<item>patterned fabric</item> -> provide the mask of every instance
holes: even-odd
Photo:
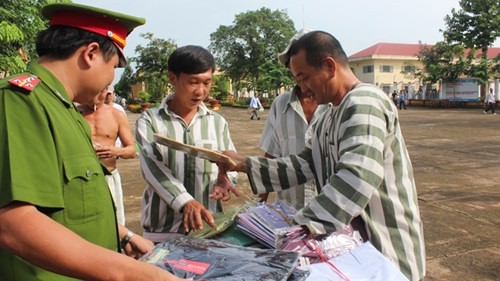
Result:
[[[218,114],[207,109],[205,105],[201,104],[196,115],[192,120],[191,124],[187,124],[177,115],[169,110],[167,103],[174,95],[169,95],[162,102],[158,108],[153,108],[143,112],[136,122],[136,140],[140,150],[140,160],[142,172],[147,185],[142,201],[142,225],[144,229],[144,236],[156,242],[163,242],[168,237],[168,233],[185,233],[182,223],[184,215],[180,212],[185,203],[194,199],[201,203],[212,212],[223,211],[220,202],[207,198],[212,191],[217,178],[218,170],[216,165],[206,160],[194,157],[182,152],[155,143],[153,137],[154,133],[188,144],[214,150],[236,150],[230,136],[227,123],[223,117]],[[232,172],[228,174],[232,182],[236,182],[237,172]]]
[[[294,89],[294,91],[282,94],[274,100],[270,109],[268,118],[261,137],[260,144],[260,148],[273,157],[282,157],[299,153],[305,149],[305,135],[309,125],[304,114],[302,107]],[[289,189],[277,192],[277,197],[290,203],[297,209],[303,208],[305,204],[317,195],[316,186],[314,180],[312,180],[303,185],[291,187]],[[328,109],[328,105],[319,105],[316,110],[312,118],[311,125]]]
[[[422,223],[420,217],[412,167],[403,137],[399,125],[397,109],[384,92],[371,85],[361,84],[348,94],[337,108],[331,108],[316,122],[311,132],[312,138],[306,143],[307,149],[299,155],[274,160],[255,157],[247,158],[248,172],[255,193],[261,193],[284,189],[302,183],[314,177],[322,187],[321,193],[295,216],[296,223],[307,225],[313,233],[325,233],[343,229],[357,216],[361,216],[364,221],[371,243],[397,266],[411,280],[421,280],[425,275],[425,254]]]

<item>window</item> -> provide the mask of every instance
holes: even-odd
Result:
[[[416,67],[411,65],[406,65],[402,66],[402,72],[407,73],[412,73],[416,72]]]
[[[374,69],[372,68],[374,68],[373,65],[368,65],[370,66],[364,66],[363,69],[363,73],[373,73]]]
[[[380,68],[380,72],[391,73],[393,72],[393,66],[387,65],[381,65]]]

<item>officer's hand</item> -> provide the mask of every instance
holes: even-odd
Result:
[[[136,259],[140,258],[140,257],[146,253],[154,247],[154,243],[151,241],[139,235],[135,234],[134,234],[127,245],[126,246],[124,250],[126,255],[127,255]]]

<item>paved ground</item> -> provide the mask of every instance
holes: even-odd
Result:
[[[500,156],[500,116],[482,115],[482,109],[435,109],[411,107],[407,110],[400,111],[401,124],[406,142],[413,162],[422,218],[424,226],[427,254],[427,280],[500,280]],[[229,121],[232,137],[237,149],[242,155],[262,155],[257,146],[266,118],[267,110],[263,112],[261,120],[249,120],[249,116],[245,109],[223,107],[219,112]],[[130,160],[119,160],[119,166],[124,188],[127,222],[129,227],[140,233],[140,200],[144,186],[137,158]],[[248,181],[245,175],[240,175],[240,188],[250,195]],[[130,124],[133,126],[138,115],[129,113]],[[233,200],[230,204],[239,204],[241,199]]]

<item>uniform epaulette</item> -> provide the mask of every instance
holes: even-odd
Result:
[[[18,76],[17,76],[9,80],[9,83],[13,85],[26,90],[30,92],[38,85],[41,80],[37,76],[33,75],[23,74]]]

